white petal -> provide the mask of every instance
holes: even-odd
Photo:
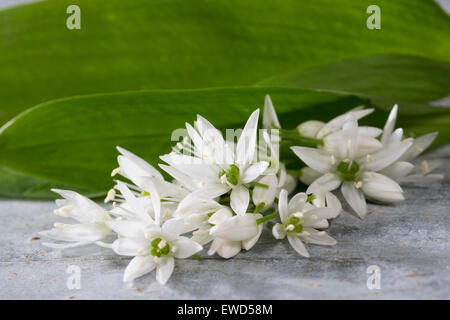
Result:
[[[354,152],[354,158],[365,156],[365,155],[374,153],[383,148],[383,147],[382,143],[378,140],[372,137],[365,135],[358,135],[357,138],[357,145]]]
[[[341,187],[341,191],[345,199],[352,209],[363,219],[367,214],[367,207],[363,192],[355,187],[354,182],[344,182]]]
[[[85,245],[87,244],[91,244],[93,242],[80,242],[62,243],[55,243],[43,242],[42,245],[44,245],[44,246],[56,249],[65,249],[72,248]],[[44,235],[46,234],[40,232],[39,234]]]
[[[404,200],[403,192],[401,188],[398,183],[391,179],[381,174],[373,172],[365,172],[363,178],[362,191],[371,199],[389,203]]]
[[[358,124],[356,119],[350,111],[347,117],[343,126],[342,132],[343,136],[344,143],[341,148],[341,155],[345,149],[346,156],[352,159],[354,158],[358,147],[357,143],[358,139]]]
[[[331,156],[328,152],[314,148],[293,146],[291,149],[304,163],[313,169],[318,171],[322,173],[326,173],[330,171],[332,167],[331,162]]]
[[[414,167],[414,165],[408,162],[402,161],[398,161],[389,166],[381,171],[380,173],[391,178],[395,180],[398,180],[408,175]]]
[[[268,94],[265,97],[265,101],[263,113],[263,127],[267,129],[271,129],[274,127],[279,128],[281,127],[277,116],[270,97]]]
[[[308,197],[306,193],[302,192],[301,193],[297,193],[297,194],[293,196],[289,202],[287,211],[290,213],[299,212],[303,211],[304,206]],[[287,213],[285,219],[283,222],[285,222],[285,221],[287,217]]]
[[[240,252],[241,248],[241,242],[239,241],[234,241],[224,240],[221,244],[219,248],[217,250],[217,254],[222,257],[226,259],[230,258],[236,255]]]
[[[381,141],[383,145],[386,145],[392,134],[393,130],[394,130],[397,117],[398,107],[396,103],[392,109],[390,113],[387,121],[384,127],[382,136]]]
[[[358,129],[358,135],[364,135],[369,136],[375,138],[382,134],[383,130],[380,129],[375,127],[363,126],[359,126]]]
[[[302,241],[301,241],[297,235],[288,234],[287,237],[289,242],[294,249],[301,255],[305,257],[310,257],[310,256]]]
[[[258,233],[252,238],[247,240],[243,240],[242,243],[242,247],[246,250],[248,251],[249,250],[256,244],[260,237],[263,229],[263,224],[259,224],[258,227]],[[261,215],[260,217],[262,217]]]
[[[210,233],[212,236],[217,237],[228,240],[237,241],[249,240],[257,235],[258,231],[258,225],[256,219],[263,217],[258,214],[246,214],[241,216],[237,215],[232,217],[217,225],[211,228]]]
[[[275,239],[284,239],[286,236],[286,231],[283,225],[279,223],[277,223],[273,226],[272,231],[272,233]]]
[[[189,257],[203,249],[201,245],[192,240],[185,237],[180,237],[180,238],[174,241],[173,244],[176,248],[174,255],[177,258],[181,259]]]
[[[304,184],[309,185],[322,175],[322,173],[309,167],[305,167],[301,169],[301,172],[300,179]]]
[[[341,115],[331,120],[321,129],[317,135],[317,138],[321,139],[322,138],[330,133],[338,130],[341,129],[344,124],[349,113],[351,112],[353,116],[356,120],[358,120],[366,116],[374,111],[374,109],[361,109],[355,108],[349,112]]]
[[[150,256],[135,256],[130,262],[126,268],[124,274],[123,281],[126,282],[131,281],[150,272],[155,268],[155,264]]]
[[[183,218],[173,218],[166,221],[161,228],[162,234],[163,236],[169,240],[172,239],[176,238],[176,237],[184,232],[184,225],[185,223]]]
[[[253,181],[262,175],[267,168],[269,164],[269,163],[265,161],[261,161],[254,164],[247,168],[244,172],[242,176],[242,183],[246,184]]]
[[[259,114],[259,108],[252,113],[247,122],[241,134],[237,143],[236,150],[236,161],[242,165],[250,164],[253,159],[256,148],[257,129]]]
[[[207,253],[209,254],[207,255],[212,255],[216,253],[219,248],[223,243],[227,241],[227,240],[222,239],[218,238],[215,239],[214,239]]]
[[[290,174],[289,173],[286,177],[284,184],[283,183],[280,187],[287,190],[289,194],[293,192],[295,189],[297,185],[297,179],[299,179],[295,176]]]
[[[163,164],[159,164],[160,167],[175,179],[188,189],[192,191],[197,189],[197,187],[191,177],[172,167]],[[162,158],[163,156],[159,157]]]
[[[209,223],[212,224],[216,225],[221,223],[232,217],[233,215],[231,211],[228,207],[224,207],[213,214],[208,220]]]
[[[178,205],[175,214],[177,216],[181,216],[193,214],[204,214],[212,212],[219,210],[222,206],[215,201],[205,197],[203,193],[198,191],[190,194],[183,199]]]
[[[378,171],[383,169],[390,165],[394,162],[399,159],[400,156],[411,146],[410,142],[403,141],[399,143],[394,144],[390,144],[385,148],[373,154],[370,159],[366,159],[364,163],[360,163],[364,169],[372,171]]]
[[[105,210],[93,201],[82,195],[70,190],[52,189],[50,190],[61,195],[61,196],[67,200],[63,200],[59,199],[56,201],[57,205],[72,205],[73,207],[69,212],[69,216],[77,220],[82,223],[86,223],[103,222],[108,216]]]
[[[333,210],[333,214],[331,218],[336,218],[342,211],[342,206],[340,201],[339,200],[333,193],[329,192],[325,192],[326,205],[327,207],[332,209]]]
[[[329,236],[326,232],[317,230],[312,228],[304,228],[303,232],[304,231],[306,232],[310,235],[306,236],[301,236],[306,242],[321,245],[334,245],[337,243],[335,239]]]
[[[325,123],[321,121],[313,120],[309,120],[304,122],[297,126],[297,130],[301,136],[315,138],[320,130],[324,127]]]
[[[106,222],[107,225],[113,230],[121,236],[128,237],[137,237],[142,236],[144,235],[144,231],[146,227],[146,224],[139,221],[127,220],[111,220]]]
[[[287,200],[288,195],[287,191],[284,189],[282,189],[279,196],[278,211],[279,209],[280,220],[283,222],[285,222],[287,218],[289,213],[288,210],[288,198]]]
[[[167,257],[163,258],[162,258],[160,262],[156,265],[157,270],[156,271],[156,280],[162,285],[164,285],[168,280],[172,274],[172,273],[174,269],[174,258],[170,256]]]
[[[125,157],[133,163],[135,167],[133,170],[136,170],[136,174],[143,176],[150,176],[155,177],[159,179],[163,179],[163,177],[160,172],[147,162],[141,158],[134,154],[118,146],[117,147],[118,151]]]
[[[41,234],[54,240],[67,241],[88,242],[92,242],[96,241],[101,240],[108,235],[112,231],[104,224],[92,223],[94,224],[67,224],[61,227],[54,228],[50,230],[42,231]]]
[[[341,182],[337,176],[336,174],[333,174],[329,173],[331,174],[326,174],[315,180],[308,188],[306,192],[309,194],[312,193],[317,193],[334,190],[340,186]]]
[[[274,175],[268,175],[258,180],[258,183],[264,184],[268,186],[268,188],[261,187],[257,186],[254,187],[252,195],[253,204],[257,205],[264,202],[265,205],[263,209],[266,209],[272,205],[274,201],[277,194],[278,186],[277,188],[278,178]]]
[[[114,241],[112,245],[112,249],[118,254],[120,255],[131,256],[135,256],[143,254],[141,249],[146,249],[148,246],[148,241],[147,241],[143,238],[132,238],[124,237],[118,239]]]
[[[246,212],[249,204],[250,198],[249,192],[247,188],[246,187],[242,185],[238,185],[238,186],[232,189],[230,197],[230,205],[234,212],[239,215],[244,215]]]
[[[401,160],[409,161],[414,159],[430,146],[437,136],[438,135],[437,131],[432,133],[426,134],[415,139],[414,138],[413,145],[400,157],[400,161]]]
[[[135,218],[147,223],[153,223],[154,221],[153,220],[147,212],[147,211],[142,204],[129,189],[124,183],[120,181],[116,181],[117,185],[117,187],[123,196],[126,200],[126,203],[131,209],[128,213],[134,217]]]
[[[308,210],[305,214],[305,216],[317,216],[318,218],[325,219],[330,219],[334,217],[334,212],[332,208],[326,207],[322,207],[324,208],[314,208],[310,210]]]

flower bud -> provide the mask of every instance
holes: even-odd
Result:
[[[305,122],[304,122],[297,126],[297,129],[300,135],[305,137],[316,138],[317,134],[322,128],[325,124],[325,123],[320,121],[314,120],[310,120]]]

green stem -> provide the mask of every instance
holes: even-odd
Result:
[[[259,187],[267,189],[269,188],[269,185],[256,182],[250,182],[250,185],[252,185],[256,187]]]
[[[268,215],[256,220],[257,224],[260,224],[275,218],[279,215],[279,212],[275,212],[275,213]]]
[[[257,205],[254,210],[253,213],[258,213],[264,208],[265,204],[266,203],[262,202],[258,204]]]
[[[316,147],[319,145],[323,145],[323,143],[324,143],[322,139],[318,139],[302,136],[299,133],[296,129],[292,130],[282,129],[280,129],[281,136],[283,141],[288,141],[295,145],[305,146]]]

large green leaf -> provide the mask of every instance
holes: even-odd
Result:
[[[50,191],[51,188],[68,189],[77,191],[89,197],[93,198],[102,196],[105,192],[104,191],[98,192],[94,192],[84,189],[56,183],[51,183],[45,180],[26,175],[6,167],[0,166],[0,196],[17,197],[35,199],[52,199],[57,197],[58,195]]]
[[[22,172],[29,173],[45,179],[100,191],[111,186],[112,182],[109,174],[112,168],[116,167],[114,146],[120,145],[135,152],[156,165],[159,155],[170,150],[172,130],[184,127],[185,121],[192,122],[195,118],[195,114],[200,113],[220,128],[233,128],[243,124],[250,113],[257,107],[261,107],[266,93],[271,95],[284,127],[292,128],[301,122],[310,119],[328,120],[344,111],[363,103],[370,104],[370,102],[357,97],[301,89],[281,88],[226,88],[222,89],[187,90],[136,92],[78,97],[51,102],[30,109],[3,128],[0,137],[0,163]],[[435,107],[436,111],[425,114],[404,114],[399,123],[417,134],[442,129],[440,142],[447,141],[450,135],[448,126],[450,115],[449,110]],[[380,125],[385,121],[388,113],[384,110],[379,110],[367,119],[368,123]]]
[[[83,94],[145,89],[186,88],[250,85],[268,77],[304,67],[331,62],[345,58],[385,53],[413,54],[450,62],[450,18],[432,1],[422,0],[273,0],[269,1],[251,0],[135,0],[131,1],[115,0],[76,0],[81,9],[81,30],[68,30],[65,25],[67,5],[75,3],[71,0],[49,0],[0,11],[0,125],[29,106],[57,98]],[[366,8],[374,3],[381,7],[381,30],[366,29]]]
[[[403,109],[410,113],[414,112],[421,113],[433,112],[433,108],[429,108],[430,105],[437,105],[441,99],[450,96],[450,63],[405,55],[379,55],[377,56],[360,57],[308,68],[270,78],[261,82],[261,86],[273,86],[316,89],[347,94],[353,94],[370,99],[379,106],[387,109],[396,103],[400,105],[400,113]]]

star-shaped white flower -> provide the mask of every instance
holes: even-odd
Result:
[[[38,233],[41,235],[56,240],[67,243],[44,243],[44,245],[54,248],[68,248],[93,243],[101,245],[104,244],[100,241],[110,234],[111,230],[106,224],[111,218],[109,214],[101,207],[91,200],[73,191],[66,190],[52,189],[52,191],[61,195],[65,199],[59,199],[55,201],[59,208],[53,211],[57,215],[66,218],[72,218],[78,221],[78,224],[73,224],[55,223],[54,228]]]
[[[327,219],[334,218],[334,213],[332,209],[325,207],[319,208],[307,202],[308,196],[304,193],[298,193],[288,202],[287,198],[288,194],[287,190],[282,190],[280,194],[279,203],[279,212],[281,223],[274,224],[272,232],[276,239],[283,239],[287,237],[290,244],[299,254],[305,257],[309,257],[309,254],[303,243],[310,243],[322,245],[336,245],[336,240],[329,236],[326,232],[317,230],[329,227]]]
[[[259,110],[255,110],[249,118],[234,148],[234,143],[225,141],[219,131],[203,118],[198,117],[195,129],[187,124],[188,132],[193,144],[182,145],[180,150],[188,150],[188,155],[175,151],[160,158],[170,165],[161,165],[161,167],[187,189],[193,192],[199,190],[207,197],[215,198],[230,191],[230,205],[237,214],[244,215],[249,203],[250,197],[247,185],[260,177],[268,167],[268,163],[264,161],[254,162],[256,147]]]
[[[398,144],[400,142],[405,140],[412,143],[408,150],[395,162],[381,171],[381,173],[391,178],[400,183],[431,183],[443,178],[442,174],[433,173],[433,171],[443,163],[443,160],[437,159],[429,161],[425,160],[421,161],[420,164],[414,165],[412,162],[430,146],[437,136],[438,132],[435,132],[423,135],[417,138],[411,138],[403,139],[403,131],[401,128],[394,130],[398,112],[398,106],[395,104],[390,113],[387,121],[384,127],[381,142],[387,147]]]
[[[119,221],[111,221],[107,223],[114,231],[118,233],[119,237],[112,245],[112,249],[119,255],[130,256],[134,257],[125,270],[123,279],[125,282],[131,281],[156,269],[156,279],[161,284],[165,284],[170,277],[173,271],[175,263],[175,258],[182,259],[187,258],[202,250],[202,246],[190,239],[180,235],[184,232],[184,220],[181,218],[174,218],[166,221],[161,227],[155,224],[145,225],[141,223],[131,223],[125,220]]]
[[[404,199],[402,190],[398,183],[386,176],[378,172],[395,162],[411,146],[410,142],[404,141],[385,147],[374,137],[368,134],[362,134],[358,127],[356,120],[350,113],[342,129],[326,136],[324,149],[301,147],[291,147],[295,154],[309,167],[320,176],[312,181],[306,193],[319,193],[334,190],[341,186],[341,191],[348,204],[357,212],[360,217],[365,217],[367,213],[365,197],[382,202],[396,202]]]

